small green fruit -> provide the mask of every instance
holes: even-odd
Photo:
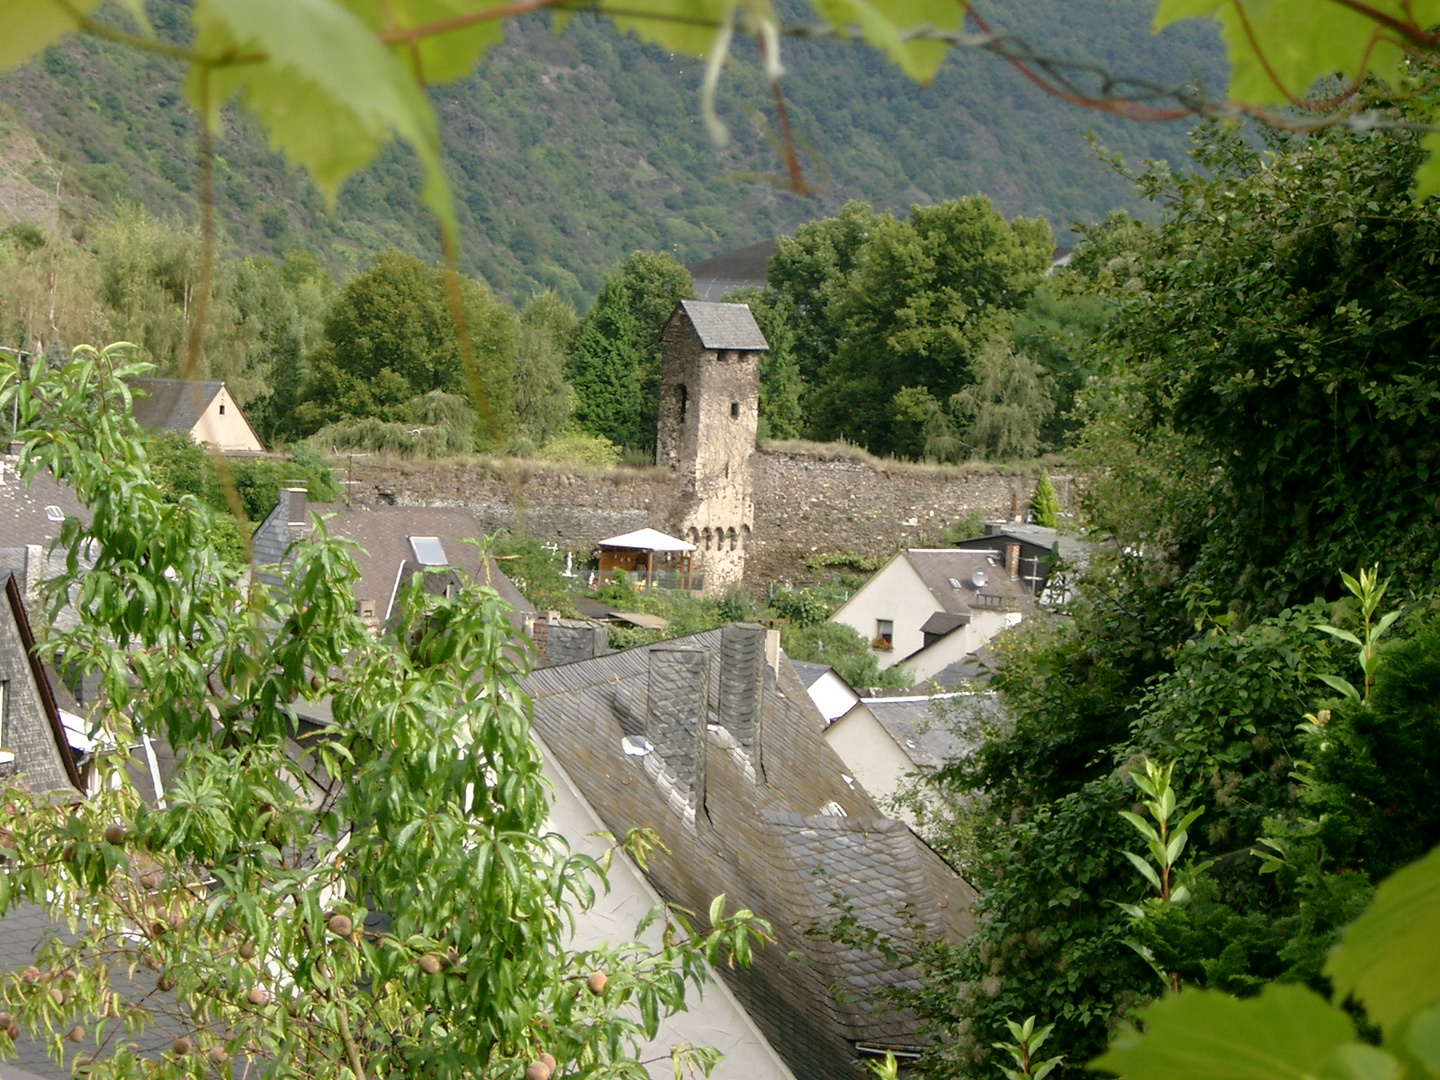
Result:
[[[352,919],[342,914],[334,914],[327,921],[327,928],[334,934],[341,937],[348,937],[353,929]]]

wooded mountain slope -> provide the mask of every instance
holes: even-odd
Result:
[[[699,117],[700,62],[649,48],[581,15],[556,36],[542,17],[511,25],[509,40],[471,78],[436,89],[465,236],[464,267],[515,300],[547,285],[581,305],[596,292],[605,271],[633,249],[670,250],[684,263],[784,232],[856,198],[895,209],[975,192],[989,194],[1003,212],[1045,216],[1059,231],[1071,219],[1093,220],[1116,205],[1133,205],[1128,191],[1087,159],[1081,129],[1093,123],[1101,142],[1135,160],[1162,156],[1178,162],[1186,140],[1184,125],[1126,125],[1049,100],[996,58],[979,54],[955,55],[929,89],[911,84],[871,50],[830,42],[786,42],[788,106],[818,195],[802,199],[767,181],[779,170],[770,94],[752,66],[731,64],[719,101],[734,138],[724,149],[713,146]],[[172,63],[84,38],[68,41],[0,83],[0,97],[63,171],[61,213],[72,225],[116,201],[141,201],[152,213],[190,215],[194,206],[194,122]],[[231,241],[242,251],[277,254],[296,246],[310,248],[342,273],[388,246],[433,256],[435,231],[414,196],[418,170],[404,151],[393,150],[345,188],[333,213],[243,118],[234,118],[219,144],[216,177],[221,221]],[[1057,0],[1015,0],[994,18],[1051,53],[1101,62],[1114,70],[1177,82],[1201,73],[1213,82],[1222,62],[1217,38],[1205,27],[1182,27],[1151,37],[1149,0],[1062,3]],[[184,36],[188,10],[181,0],[151,0],[152,21],[165,36]],[[41,189],[54,190],[53,172],[16,159],[30,141],[0,140],[6,172],[29,172]]]

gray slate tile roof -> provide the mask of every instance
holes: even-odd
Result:
[[[696,331],[704,348],[711,350],[767,351],[769,346],[748,305],[694,300],[682,300],[680,306]]]
[[[827,672],[834,669],[829,665],[790,659],[790,663],[792,668],[802,684],[809,688]]]
[[[996,598],[1007,606],[1023,610],[1029,606],[1030,598],[1021,582],[1011,581],[1002,560],[982,551],[950,549],[908,549],[902,553],[934,596],[941,610],[952,615],[968,614],[972,609],[987,607],[981,597]],[[972,575],[977,568],[985,571],[985,585],[975,585]]]
[[[0,548],[22,548],[28,544],[39,544],[47,548],[58,538],[65,517],[74,516],[87,523],[91,520],[90,512],[81,505],[73,489],[58,483],[47,470],[39,473],[28,485],[16,475],[17,456],[0,454]],[[60,519],[56,521],[54,512],[46,513],[51,506],[58,509]]]
[[[823,737],[824,723],[788,660],[778,673],[765,664],[759,769],[720,722],[721,630],[668,641],[656,649],[690,645],[710,654],[703,798],[690,825],[664,783],[659,763],[625,753],[621,739],[647,735],[650,649],[642,648],[536,670],[526,680],[539,733],[616,836],[640,826],[654,829],[673,854],[650,860],[650,881],[666,899],[701,913],[723,891],[732,910],[746,906],[772,923],[778,942],[759,951],[753,969],[721,973],[799,1080],[854,1080],[855,1043],[916,1048],[924,1044],[915,1017],[877,1000],[876,991],[914,977],[878,956],[843,950],[808,929],[837,915],[831,905],[836,893],[851,898],[861,919],[883,929],[900,929],[898,905],[912,904],[921,923],[956,941],[970,933],[973,890],[902,824],[885,817],[861,788],[846,780],[843,765]]]
[[[934,698],[913,697],[864,699],[864,704],[918,768],[937,769],[948,760],[970,754],[978,745],[978,739],[965,731],[965,719],[977,709],[989,708],[974,697]]]
[[[136,421],[149,431],[171,431],[190,432],[224,385],[223,381],[195,381],[179,379],[135,378],[126,381],[135,395],[133,401],[133,414]]]
[[[1004,525],[995,534],[963,539],[956,542],[956,546],[971,550],[986,548],[1003,550],[1004,540],[1008,538],[1043,549],[1047,552],[1054,550],[1058,544],[1060,556],[1068,560],[1083,560],[1090,545],[1074,537],[1060,534],[1057,530],[1037,525],[1011,523]]]

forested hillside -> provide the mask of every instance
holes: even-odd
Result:
[[[582,307],[598,290],[604,273],[635,249],[664,250],[687,262],[785,232],[857,198],[884,210],[982,192],[1005,213],[1045,217],[1060,233],[1070,219],[1095,220],[1113,206],[1134,205],[1133,195],[1087,160],[1081,128],[1093,122],[1100,141],[1136,160],[1153,155],[1180,161],[1187,136],[1182,125],[1127,125],[1075,111],[1047,98],[993,56],[966,53],[950,58],[931,88],[914,85],[873,52],[831,42],[786,41],[788,107],[817,195],[799,198],[766,181],[779,170],[769,91],[751,65],[731,64],[718,103],[734,139],[716,149],[699,117],[700,63],[650,48],[582,15],[555,36],[541,17],[509,26],[510,40],[472,77],[436,90],[464,236],[463,267],[515,302],[546,286]],[[194,204],[194,119],[184,107],[178,65],[88,37],[70,39],[0,83],[15,122],[0,144],[5,200],[16,218],[54,218],[54,191],[69,229],[123,201],[141,202],[153,215],[191,217]],[[405,151],[393,149],[346,186],[332,215],[316,192],[272,152],[250,122],[234,117],[218,146],[217,191],[224,230],[239,252],[279,255],[294,247],[310,249],[343,278],[389,246],[432,257],[435,230],[415,197],[418,169]],[[1098,61],[1114,70],[1175,81],[1220,71],[1219,43],[1211,30],[1182,26],[1152,38],[1146,0],[1065,5],[1057,0],[1021,0],[991,14],[1050,53]],[[188,17],[182,0],[159,0],[146,6],[161,35],[183,38]],[[38,157],[25,129],[36,134],[49,164]]]

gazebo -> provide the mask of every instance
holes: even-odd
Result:
[[[602,580],[617,569],[631,575],[644,574],[643,578],[631,577],[637,584],[688,589],[699,587],[698,583],[692,583],[691,556],[697,546],[682,539],[670,536],[650,527],[599,541],[598,545],[599,573]]]

